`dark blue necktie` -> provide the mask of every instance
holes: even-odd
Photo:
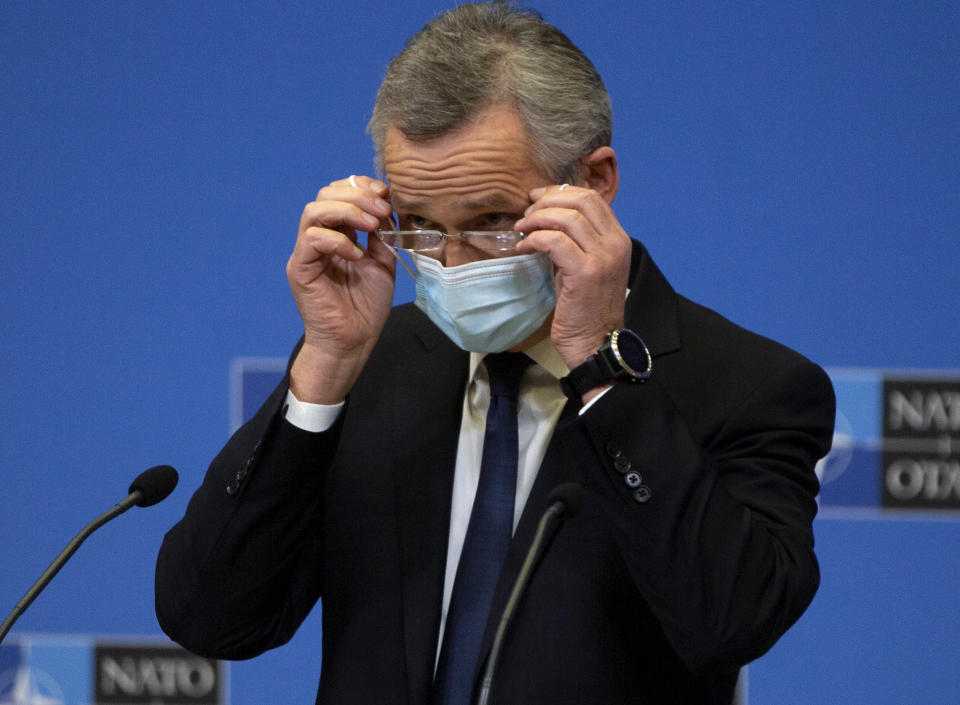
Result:
[[[533,362],[524,353],[508,353],[487,354],[482,360],[489,373],[491,395],[484,438],[479,482],[456,575],[435,682],[439,705],[469,705],[480,647],[494,592],[512,534],[518,459],[518,432],[517,409],[520,379],[524,369]]]

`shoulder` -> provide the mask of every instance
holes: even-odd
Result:
[[[677,405],[685,409],[685,415],[707,435],[732,418],[749,416],[758,424],[815,425],[819,436],[832,434],[835,397],[831,381],[822,368],[795,350],[732,322],[717,312],[678,295],[677,312],[680,348],[655,360],[655,373]]]
[[[714,357],[729,364],[741,363],[751,367],[786,364],[815,365],[810,360],[783,344],[763,335],[747,329],[709,308],[678,294],[678,329],[682,347],[699,355]]]
[[[674,385],[689,389],[691,396],[710,396],[712,390],[722,389],[728,395],[786,370],[796,369],[811,377],[826,381],[826,375],[819,367],[799,353],[767,337],[748,330],[713,310],[691,300],[676,292],[642,245],[635,241],[631,280],[631,290],[626,309],[628,326],[634,327],[654,353],[654,369]]]
[[[710,364],[716,373],[727,369],[737,374],[748,377],[762,376],[770,370],[792,367],[808,369],[813,374],[824,374],[820,367],[798,352],[775,340],[747,329],[731,321],[716,311],[678,295],[678,328],[682,351],[698,364]]]

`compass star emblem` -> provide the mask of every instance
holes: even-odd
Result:
[[[48,674],[37,669],[26,667],[21,667],[14,670],[10,670],[0,673],[0,705],[66,705],[63,693],[56,681]]]

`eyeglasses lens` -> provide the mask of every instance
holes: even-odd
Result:
[[[438,231],[425,231],[379,231],[378,235],[383,242],[393,247],[438,259],[442,261],[446,242],[452,238]],[[501,257],[517,255],[516,247],[525,235],[515,231],[465,231],[460,233],[459,237],[465,244],[478,250],[490,257]]]

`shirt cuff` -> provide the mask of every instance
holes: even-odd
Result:
[[[300,401],[288,390],[285,402],[285,419],[294,426],[302,430],[316,433],[325,431],[332,427],[343,407],[345,402],[332,405],[318,404]]]
[[[590,408],[611,389],[613,385],[612,384],[607,386],[586,404],[580,409],[578,415],[583,415]]]

